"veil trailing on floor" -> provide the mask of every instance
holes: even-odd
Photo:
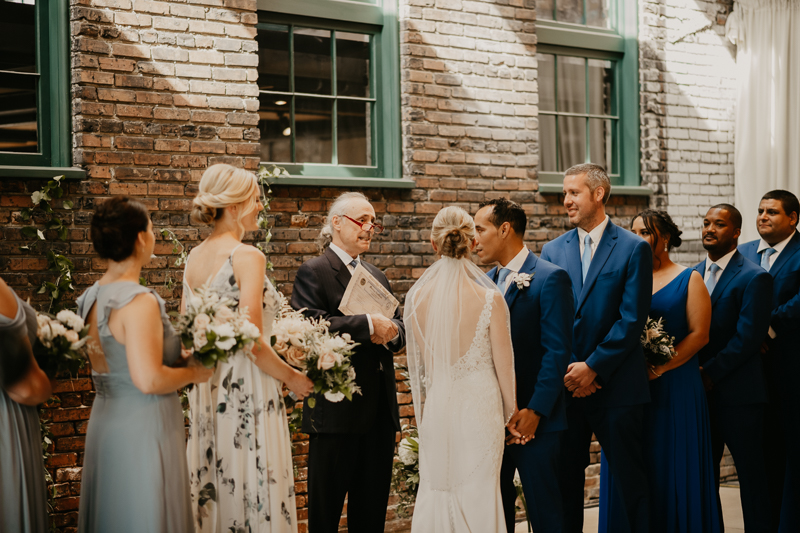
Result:
[[[476,450],[469,450],[471,435],[482,430],[482,423],[494,430],[509,420],[515,409],[514,369],[508,308],[496,285],[468,258],[458,259],[442,257],[427,270],[407,294],[404,318],[407,335],[407,360],[417,423],[420,430],[422,464],[434,490],[449,490],[468,480],[471,470],[460,457],[473,457]],[[462,408],[464,395],[486,397],[486,413],[481,408],[467,412]],[[496,374],[482,372],[493,365]],[[483,335],[488,325],[489,336]]]

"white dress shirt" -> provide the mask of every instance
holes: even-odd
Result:
[[[760,241],[757,253],[760,254],[768,248],[772,248],[776,251],[768,258],[770,269],[773,267],[776,260],[783,250],[794,236],[795,232],[794,232],[788,237],[774,246],[770,246],[763,238]],[[777,334],[771,326],[770,327],[768,333],[771,339],[776,338]]]
[[[719,266],[719,270],[717,272],[715,281],[718,282],[723,272],[729,263],[730,260],[736,251],[735,249],[730,252],[715,262],[713,261],[707,255],[706,261],[704,277],[704,283],[708,284],[707,283],[710,278],[713,274],[710,272],[710,268],[711,264],[715,263]]]
[[[592,258],[597,250],[598,245],[609,222],[609,216],[606,215],[605,219],[597,226],[589,232],[587,232],[581,228],[577,229],[579,237],[580,251],[580,257],[583,257],[584,250],[585,246],[584,241],[587,234],[590,236],[592,241],[591,246]]]
[[[506,265],[501,267],[509,270],[510,271],[506,278],[505,292],[506,292],[516,276],[519,272],[528,256],[528,247],[523,246],[519,253]]]
[[[360,265],[360,256],[353,257],[335,244],[331,243],[330,242],[329,247],[340,259],[344,263],[351,275],[354,273],[355,269],[350,263],[354,260]],[[370,335],[374,335],[374,326],[370,315],[366,314],[368,322],[369,330]],[[399,331],[398,333],[390,342],[396,341],[399,337]]]
[[[774,253],[768,258],[770,269],[774,264],[778,257],[789,242],[794,236],[794,231],[789,237],[773,246],[771,246],[762,238],[760,241],[757,252],[759,255],[765,250],[770,247],[775,249],[775,253]]]

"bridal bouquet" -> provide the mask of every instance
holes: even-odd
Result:
[[[346,398],[352,401],[352,395],[362,393],[355,381],[355,370],[351,367],[350,357],[358,343],[353,342],[348,334],[336,335],[329,332],[329,323],[322,319],[315,320],[305,317],[302,312],[294,310],[283,295],[279,293],[280,305],[277,318],[274,324],[271,342],[273,349],[292,366],[301,370],[314,382],[314,392],[323,394],[328,401],[339,402]],[[311,396],[308,400],[308,406],[313,409],[317,400]]]
[[[403,428],[408,431],[408,435],[401,440],[398,446],[398,452],[393,466],[391,486],[393,490],[399,497],[399,502],[397,508],[397,514],[406,519],[409,515],[408,508],[415,502],[420,480],[419,471],[419,437],[417,427]]]
[[[674,348],[674,337],[670,337],[663,328],[663,319],[659,318],[657,321],[648,317],[643,331],[640,338],[646,360],[650,366],[660,366],[665,364],[675,356],[676,352]]]
[[[89,326],[84,324],[83,319],[74,312],[67,310],[61,310],[55,317],[42,313],[37,313],[37,336],[39,343],[35,350],[39,364],[48,376],[53,376],[67,370],[72,376],[76,376],[78,371],[85,365],[85,345],[88,339]]]
[[[253,357],[251,349],[260,336],[260,332],[256,326],[248,320],[248,313],[242,309],[234,310],[235,301],[222,297],[210,288],[202,287],[187,296],[186,313],[177,319],[176,329],[185,348],[193,351],[194,356],[207,368],[215,367],[219,361],[225,362],[231,355],[243,350],[248,356]]]

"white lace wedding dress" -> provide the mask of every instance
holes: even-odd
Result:
[[[478,533],[505,532],[505,523],[500,490],[499,476],[504,447],[504,425],[515,409],[513,356],[506,303],[494,284],[469,260],[442,258],[430,268],[408,294],[404,319],[408,334],[408,362],[420,439],[420,482],[412,522],[412,533]]]

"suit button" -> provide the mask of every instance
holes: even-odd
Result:
[[[575,318],[577,319],[581,319],[582,317],[583,316],[579,313],[580,314],[577,314]]]

